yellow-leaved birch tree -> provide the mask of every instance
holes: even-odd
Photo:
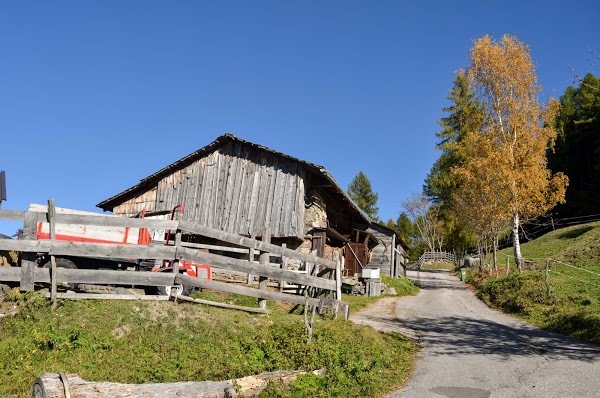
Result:
[[[505,191],[496,189],[507,179],[506,169],[497,167],[501,154],[496,148],[491,136],[477,131],[469,131],[463,136],[463,141],[460,145],[460,155],[464,160],[461,165],[453,170],[454,175],[459,183],[453,199],[454,211],[458,214],[465,226],[471,230],[477,237],[481,257],[482,253],[481,249],[487,246],[487,242],[491,242],[493,253],[493,267],[497,270],[497,264],[496,255],[499,236],[506,231],[509,224],[506,210],[510,205],[510,195]]]
[[[483,167],[497,177],[497,181],[489,181],[497,195],[507,195],[508,199],[505,210],[505,216],[512,220],[512,230],[514,253],[517,265],[521,265],[521,255],[519,237],[520,221],[541,215],[559,203],[563,203],[568,179],[561,173],[552,175],[547,166],[546,149],[553,145],[556,135],[552,121],[558,109],[558,102],[552,98],[546,106],[537,100],[542,88],[537,82],[535,67],[531,58],[529,48],[515,37],[504,35],[500,41],[493,41],[488,35],[476,40],[470,54],[471,65],[468,70],[468,74],[485,116],[484,128],[480,133],[488,137],[492,146],[490,150],[495,155]]]

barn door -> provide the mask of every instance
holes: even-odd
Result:
[[[362,273],[361,263],[364,267],[367,263],[367,248],[363,243],[349,242],[345,251],[345,258],[346,266],[344,271],[344,275],[352,277],[357,273]]]

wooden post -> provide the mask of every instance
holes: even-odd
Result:
[[[546,291],[549,296],[551,293],[551,291],[549,283],[549,259],[546,259],[545,270],[545,279]]]
[[[23,252],[21,260],[21,270],[20,291],[27,291],[34,290],[34,273],[37,266],[36,257],[36,253],[32,252]],[[29,211],[25,213],[24,221],[23,234],[23,240],[35,240],[36,237],[37,217],[36,213]]]
[[[176,232],[174,245],[175,247],[175,258],[173,262],[173,273],[174,277],[173,282],[174,285],[171,290],[171,296],[176,290],[176,285],[181,284],[180,277],[179,269],[180,265],[180,260],[181,256],[177,253],[181,247],[182,232],[179,230]],[[176,303],[176,297],[175,300]]]
[[[55,309],[57,305],[57,270],[55,256],[51,255],[50,257],[51,269],[51,293],[52,309]],[[53,199],[48,199],[48,211],[47,215],[49,224],[49,236],[51,241],[55,241],[55,205]]]
[[[266,266],[268,266],[269,262],[270,252],[261,252],[259,259],[259,264]],[[266,290],[267,288],[268,278],[260,276],[259,279],[259,290]],[[263,242],[270,243],[271,237],[269,228],[265,228],[263,232],[262,239]],[[259,308],[266,309],[267,299],[259,299]]]
[[[251,264],[252,263],[254,262],[255,250],[254,248],[249,248],[248,251],[248,260]],[[247,285],[250,286],[251,286],[253,282],[254,276],[250,274],[248,274],[247,281]]]
[[[509,275],[509,269],[510,265],[509,263],[509,259],[507,256],[506,263],[506,275]]]
[[[250,247],[248,250],[248,260],[251,264],[252,263],[254,262],[255,250],[254,248]],[[250,274],[248,274],[247,279],[247,285],[250,286],[251,286],[253,282],[254,276]],[[251,236],[251,239],[254,239],[254,236]]]
[[[335,277],[336,281],[336,300],[337,300],[341,301],[342,299],[341,287],[342,285],[341,264],[338,252],[334,251],[333,253],[336,263]]]
[[[392,240],[390,250],[390,276],[393,277],[397,277],[397,266],[395,260],[395,234],[392,235]]]
[[[282,255],[281,258],[281,267],[283,270],[287,270],[287,257]],[[280,287],[280,292],[283,292],[284,290],[284,286],[285,282],[284,280],[280,280],[279,289]],[[283,242],[282,246],[284,249],[288,246],[284,243]]]

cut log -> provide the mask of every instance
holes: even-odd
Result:
[[[126,384],[107,382],[92,382],[84,380],[75,374],[43,373],[35,382],[32,387],[31,398],[143,398],[220,398],[241,396],[245,397],[256,396],[265,389],[269,381],[285,384],[292,382],[299,376],[308,373],[303,371],[277,371],[236,379],[221,381],[182,382],[146,384]],[[318,375],[323,373],[323,369],[312,372]]]

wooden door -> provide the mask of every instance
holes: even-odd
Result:
[[[349,242],[345,250],[345,260],[346,264],[344,272],[344,275],[352,277],[357,273],[362,273],[361,263],[364,267],[367,263],[367,248],[363,243]]]

